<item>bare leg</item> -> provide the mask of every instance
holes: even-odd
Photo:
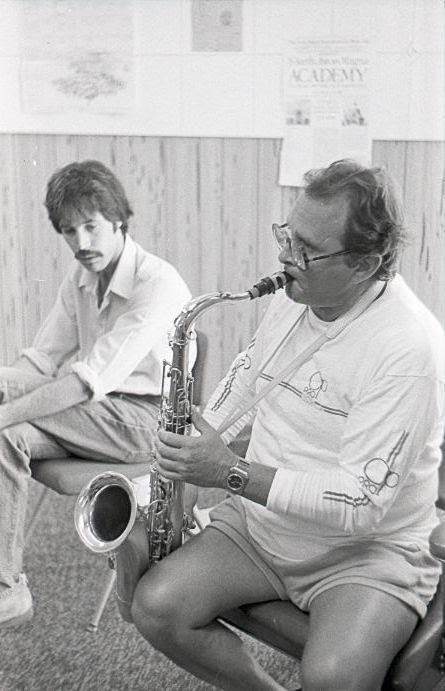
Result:
[[[149,642],[177,664],[196,676],[221,688],[233,691],[281,691],[283,687],[265,672],[237,635],[215,620],[218,615],[231,607],[249,603],[277,599],[277,594],[265,576],[232,540],[218,530],[210,528],[188,542],[146,573],[138,585],[133,602],[132,613],[136,627]]]
[[[305,691],[376,691],[380,689],[387,670],[396,654],[410,637],[418,621],[418,616],[411,608],[396,598],[379,590],[361,585],[350,584],[338,586],[318,595],[311,605],[309,635],[302,661],[302,683]]]

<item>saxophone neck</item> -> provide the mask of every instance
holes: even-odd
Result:
[[[182,310],[176,318],[174,324],[175,330],[172,345],[185,345],[190,331],[199,316],[213,307],[223,302],[236,302],[244,300],[251,299],[249,291],[237,294],[220,291],[199,296],[186,303]]]
[[[282,271],[274,274],[268,277],[263,278],[246,291],[233,294],[229,292],[216,292],[203,295],[190,300],[184,307],[174,322],[175,332],[173,340],[173,345],[185,345],[191,328],[197,319],[202,313],[219,304],[225,302],[239,302],[245,300],[252,300],[266,295],[271,294],[284,287],[291,277],[286,272]]]

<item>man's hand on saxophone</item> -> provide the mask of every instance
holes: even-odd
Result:
[[[180,480],[197,486],[221,488],[243,496],[262,505],[266,505],[267,498],[276,469],[270,466],[266,466],[255,463],[247,463],[234,454],[226,445],[214,429],[207,422],[195,407],[192,413],[192,421],[200,436],[186,436],[160,430],[155,445],[157,461],[160,473],[170,480]]]

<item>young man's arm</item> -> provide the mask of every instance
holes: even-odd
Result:
[[[91,396],[89,390],[76,374],[72,373],[45,384],[22,396],[10,402],[0,405],[0,429],[31,420],[55,414],[85,401]]]
[[[24,372],[36,373],[40,373],[40,372],[36,365],[27,358],[23,356],[19,356],[9,367],[20,370]]]

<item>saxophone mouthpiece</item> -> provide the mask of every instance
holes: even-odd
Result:
[[[268,294],[272,294],[276,292],[276,290],[282,289],[291,279],[290,275],[284,271],[283,271],[272,274],[272,276],[263,278],[250,289],[247,291],[252,299],[258,298]]]

